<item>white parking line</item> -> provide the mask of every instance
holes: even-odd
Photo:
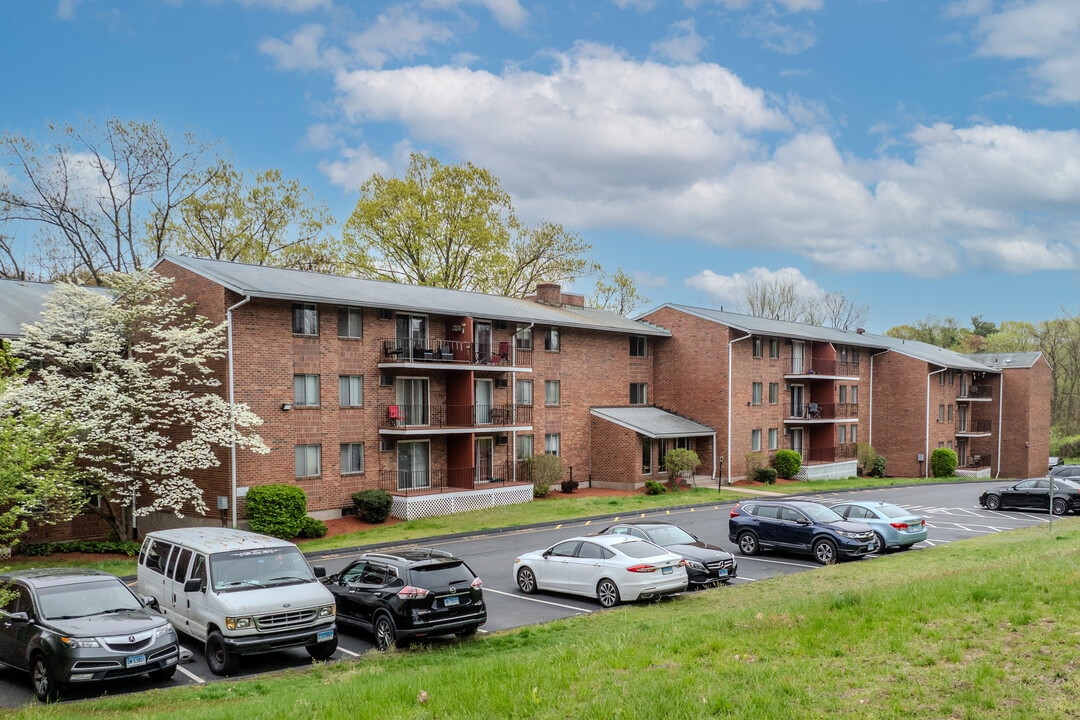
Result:
[[[176,669],[185,675],[190,679],[195,682],[201,684],[206,682],[203,678],[193,673],[181,666],[178,666]]]
[[[745,555],[742,559],[746,561],[756,562],[760,562],[806,568],[816,568],[820,565],[815,564],[791,562],[789,561],[773,560],[755,556],[747,557]]]
[[[484,593],[493,593],[503,595],[509,597],[538,603],[562,608],[584,613],[592,613],[592,610],[557,603],[526,596],[515,593],[510,593],[496,590],[489,588],[484,588]]]
[[[344,648],[339,645],[337,649],[338,651],[353,657],[360,657],[362,653],[358,653]]]

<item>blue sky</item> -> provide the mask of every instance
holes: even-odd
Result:
[[[73,122],[82,117],[156,120],[174,134],[188,129],[230,147],[238,167],[255,171],[275,167],[308,185],[342,223],[355,205],[357,188],[373,173],[402,174],[412,150],[433,154],[446,163],[471,161],[498,175],[524,221],[554,221],[582,235],[607,271],[623,268],[651,300],[739,310],[744,282],[782,273],[810,292],[837,291],[870,307],[870,332],[935,316],[1036,322],[1079,311],[1080,207],[1080,3],[1070,0],[924,2],[920,0],[548,0],[420,0],[412,2],[313,0],[37,0],[0,4],[0,36],[5,72],[0,129],[39,137],[48,121]]]

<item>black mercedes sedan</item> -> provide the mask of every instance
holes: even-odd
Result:
[[[1018,509],[1051,510],[1056,515],[1062,515],[1069,511],[1080,512],[1080,485],[1077,478],[1066,479],[1062,478],[1037,477],[1020,481],[1013,485],[989,490],[981,494],[979,501],[980,505],[990,510],[1009,509]],[[1051,503],[1051,479],[1053,483],[1053,499]]]

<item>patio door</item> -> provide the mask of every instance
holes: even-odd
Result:
[[[397,347],[403,350],[402,356],[406,358],[420,359],[424,358],[424,350],[427,346],[427,318],[423,316],[398,314],[396,318],[396,337]]]
[[[404,420],[405,426],[420,426],[429,424],[428,387],[428,378],[398,378],[396,388],[396,400],[399,414]]]
[[[431,486],[431,480],[429,450],[429,441],[424,440],[420,441],[401,441],[397,442],[398,491],[405,490],[427,488]]]
[[[490,379],[476,379],[474,387],[475,422],[477,425],[492,424],[493,381]]]
[[[791,449],[799,453],[805,462],[804,442],[803,444],[804,433],[802,428],[791,428],[790,433],[790,445]]]
[[[492,353],[492,327],[491,323],[483,322],[474,322],[474,345],[477,362],[486,363],[490,361]]]
[[[790,417],[797,418],[805,417],[804,386],[800,385],[791,385],[791,400]]]
[[[793,341],[792,346],[792,365],[791,374],[805,374],[808,369],[805,364],[805,344],[800,341]]]
[[[493,478],[493,457],[494,437],[478,437],[475,441],[475,475],[474,480],[478,483],[491,481]]]

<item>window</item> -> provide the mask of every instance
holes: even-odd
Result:
[[[648,437],[643,437],[641,441],[642,451],[642,473],[649,476],[652,472],[652,439]]]
[[[779,359],[779,339],[774,337],[769,339],[769,357],[772,359]]]
[[[769,383],[769,404],[778,404],[779,387],[779,383]]]
[[[343,407],[357,407],[363,405],[363,376],[339,376],[339,404]]]
[[[760,452],[762,448],[761,443],[762,435],[760,429],[755,429],[751,431],[751,450],[755,452]]]
[[[643,405],[647,403],[647,383],[630,383],[630,397],[629,401],[631,405]]]
[[[757,358],[761,358],[763,355],[763,349],[762,338],[755,335],[752,339],[753,353],[753,357]]]
[[[317,306],[313,304],[294,303],[292,307],[292,334],[318,336],[318,315]]]
[[[843,425],[837,425],[837,434],[838,432],[837,440],[838,444],[842,445],[847,443],[847,426]]]
[[[945,418],[945,405],[941,404],[940,406],[939,404],[938,422],[944,422]]]
[[[631,357],[646,357],[647,353],[647,346],[646,337],[642,336],[630,336],[629,341],[629,353]]]
[[[362,311],[360,308],[342,307],[338,307],[338,337],[358,338],[362,338]]]
[[[294,393],[293,406],[319,406],[319,375],[301,374],[299,375],[294,375]]]
[[[850,401],[853,405],[858,403],[858,386],[853,384],[850,388]]]
[[[519,460],[523,460],[533,456],[534,450],[533,435],[519,435],[517,438],[517,457]]]
[[[533,406],[533,380],[517,380],[517,404],[525,406]]]
[[[559,352],[560,350],[559,328],[552,327],[547,330],[545,334],[545,350],[553,352]]]
[[[517,331],[515,336],[516,348],[522,350],[532,350],[532,326],[518,323],[517,326]]]
[[[545,453],[558,456],[560,453],[560,434],[556,433],[550,433],[545,435]]]
[[[843,404],[847,404],[847,386],[841,385],[838,387],[839,395],[838,399],[839,403]]]
[[[851,424],[849,431],[849,442],[854,444],[858,442],[857,437],[857,425]]]
[[[545,381],[545,405],[550,406],[558,406],[560,403],[560,381],[554,380],[556,381]]]
[[[321,445],[297,445],[295,449],[295,455],[296,477],[311,477],[321,475]]]
[[[752,396],[751,403],[755,405],[760,405],[762,402],[762,391],[763,387],[761,382],[754,382],[752,385]]]
[[[953,405],[947,405],[947,421],[951,423],[953,422]]]
[[[343,443],[340,447],[340,452],[341,474],[356,474],[364,472],[364,443]]]
[[[776,450],[778,446],[778,432],[776,428],[770,428],[768,431],[768,450]]]

